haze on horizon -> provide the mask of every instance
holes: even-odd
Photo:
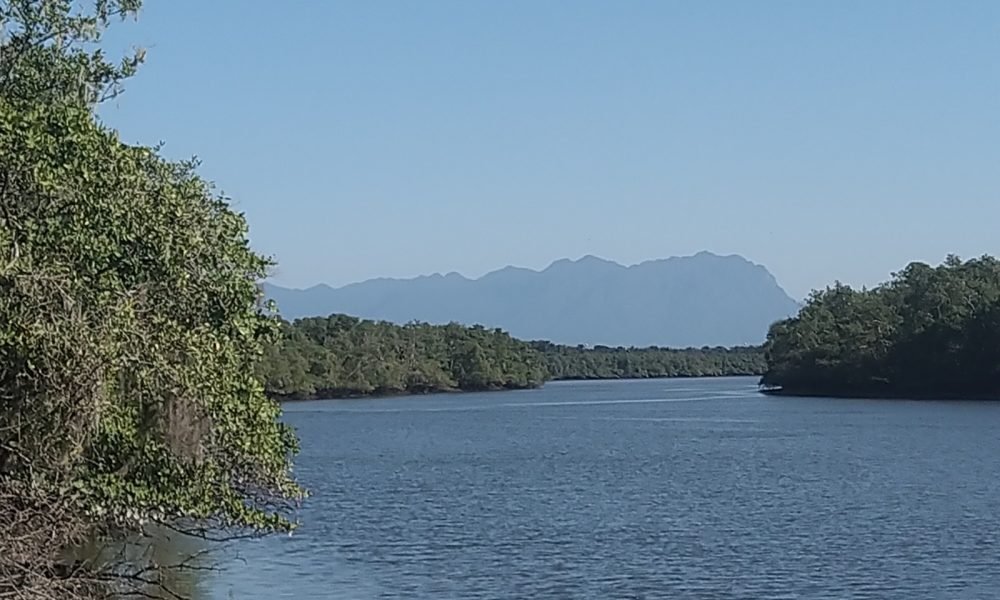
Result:
[[[472,278],[507,265],[539,269],[560,258],[594,255],[626,264],[702,251],[741,255],[768,268],[796,299],[835,280],[858,285],[875,284],[914,259],[937,263],[949,252],[968,257],[1000,251],[996,230],[1000,212],[1000,3],[978,0],[948,3],[916,1],[812,3],[514,2],[347,2],[275,4],[256,0],[238,3],[150,0],[139,23],[115,29],[111,45],[148,47],[148,62],[123,95],[100,112],[127,142],[164,143],[169,157],[200,156],[204,170],[247,214],[255,247],[279,260],[275,282],[295,287],[455,271]]]

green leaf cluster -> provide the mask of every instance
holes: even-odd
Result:
[[[135,74],[145,57],[145,52],[140,48],[116,62],[109,60],[100,45],[104,30],[114,21],[137,16],[143,0],[92,0],[89,4],[68,0],[4,0],[0,5],[0,87],[5,98],[47,104],[68,104],[90,107],[121,92],[123,81]]]

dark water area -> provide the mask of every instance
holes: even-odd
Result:
[[[757,393],[754,378],[723,379],[553,383],[534,391],[289,403],[285,415],[301,436],[303,451],[297,462],[297,476],[313,493],[301,513],[302,529],[294,534],[239,544],[215,557],[224,569],[199,581],[199,598],[462,599],[551,598],[858,598],[1000,598],[1000,403],[766,397]]]

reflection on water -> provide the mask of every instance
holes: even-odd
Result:
[[[225,547],[220,545],[210,546],[203,540],[159,527],[148,528],[145,536],[137,536],[127,541],[112,542],[95,540],[77,551],[77,558],[99,565],[109,565],[113,571],[127,575],[122,582],[131,581],[129,589],[134,591],[136,596],[170,600],[181,598],[199,599],[206,596],[209,590],[206,585],[206,574],[218,566],[217,558],[224,555]],[[157,570],[154,566],[166,567]]]
[[[385,599],[626,598],[1000,598],[1000,511],[995,510],[1000,491],[1000,403],[922,402],[772,398],[759,396],[751,379],[558,383],[537,391],[289,404],[286,419],[299,430],[303,449],[296,472],[313,494],[301,514],[303,528],[295,534],[242,543],[213,556],[225,569],[193,583],[202,600],[257,598]]]

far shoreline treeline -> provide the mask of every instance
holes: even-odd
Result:
[[[311,317],[281,323],[281,338],[267,349],[258,369],[268,395],[278,400],[327,399],[451,392],[532,389],[554,380],[586,380],[761,375],[766,367],[761,347],[647,348],[565,346],[543,341],[522,342],[502,330],[473,326],[414,323],[402,325],[335,314],[328,317]]]
[[[779,395],[876,398],[1000,399],[1000,261],[990,256],[964,261],[951,255],[938,267],[913,262],[887,282],[874,288],[857,290],[839,283],[813,294],[797,316],[773,324],[764,347],[768,367],[761,380],[764,391]]]

